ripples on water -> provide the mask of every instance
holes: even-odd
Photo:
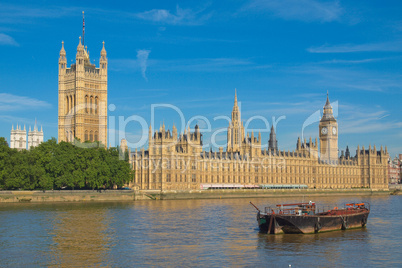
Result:
[[[319,205],[340,205],[350,201],[356,202],[367,201],[371,203],[371,212],[366,229],[333,232],[307,235],[259,235],[256,220],[256,211],[249,204],[249,200],[261,208],[267,205],[302,201],[295,198],[200,200],[141,201],[121,203],[77,203],[55,204],[0,204],[0,267],[52,266],[75,267],[90,266],[105,267],[160,266],[176,267],[181,266],[225,267],[231,266],[312,267],[394,267],[402,265],[400,240],[401,241],[402,218],[401,214],[402,196],[387,196],[383,197],[365,197],[351,198],[337,197],[325,198],[321,197],[312,199]]]

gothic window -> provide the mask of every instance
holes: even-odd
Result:
[[[95,97],[95,114],[98,114],[98,97]]]
[[[88,113],[88,108],[89,102],[88,95],[86,95],[85,98],[85,112]]]
[[[171,181],[171,179],[170,174],[167,174],[167,182],[170,183]]]
[[[66,114],[68,114],[69,110],[69,98],[67,95],[66,100]]]
[[[99,132],[95,131],[94,141],[98,141],[99,140],[98,137],[98,133]]]
[[[70,97],[70,110],[72,110],[73,106],[73,99],[71,95]]]
[[[194,174],[192,174],[192,182],[195,183],[196,181],[196,175]]]
[[[93,139],[93,131],[90,131],[90,139],[89,139],[92,143]]]
[[[93,114],[93,96],[91,96],[90,99],[90,114]]]
[[[86,129],[85,134],[85,141],[88,141],[88,131]]]

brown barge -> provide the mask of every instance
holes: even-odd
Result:
[[[270,234],[278,234],[282,233],[291,234],[298,234],[315,233],[339,230],[344,230],[354,228],[363,228],[366,224],[370,209],[369,204],[361,203],[354,203],[346,204],[344,208],[335,207],[321,212],[316,211],[316,204],[311,201],[307,203],[280,204],[273,208],[267,206],[264,211],[259,210],[255,205],[250,202],[258,211],[257,216],[258,225],[261,233]]]

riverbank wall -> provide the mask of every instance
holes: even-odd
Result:
[[[239,198],[259,198],[282,197],[300,197],[335,196],[359,196],[388,195],[394,192],[390,191],[373,191],[369,189],[328,189],[324,190],[316,189],[226,189],[224,190],[204,190],[182,191],[166,191],[144,190],[140,191],[130,190],[104,190],[100,191],[94,190],[71,190],[49,191],[0,191],[0,203],[33,202],[31,203],[50,202],[91,202],[114,201],[158,200],[173,200],[196,199],[216,199]]]

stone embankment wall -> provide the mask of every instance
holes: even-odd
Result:
[[[144,190],[140,191],[128,190],[103,190],[101,191],[81,190],[42,191],[0,191],[0,203],[13,202],[84,202],[93,201],[97,202],[108,201],[124,201],[147,200],[163,200],[186,199],[208,199],[231,198],[258,198],[281,197],[302,197],[325,196],[331,195],[336,196],[356,196],[379,195],[389,195],[390,191],[373,191],[369,189],[358,189],[340,190],[336,189],[328,190],[309,189],[305,190],[290,190],[239,189],[235,190],[204,190],[182,191],[158,191],[152,190],[148,191]]]
[[[390,191],[392,195],[402,195],[402,184],[390,184],[389,187],[389,191]]]

